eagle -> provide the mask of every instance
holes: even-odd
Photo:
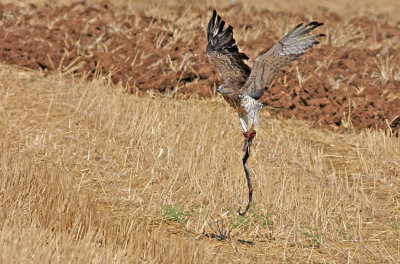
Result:
[[[230,105],[238,111],[239,120],[244,132],[246,138],[254,137],[256,134],[255,128],[258,124],[258,115],[264,104],[258,101],[264,94],[265,89],[274,79],[281,69],[289,63],[296,60],[315,45],[320,43],[316,38],[326,36],[323,34],[317,34],[311,35],[307,33],[324,24],[315,21],[307,24],[299,24],[280,40],[268,49],[260,53],[254,62],[252,71],[245,61],[250,58],[239,50],[238,46],[233,36],[233,28],[230,24],[224,29],[225,23],[214,9],[212,16],[208,23],[207,34],[208,43],[206,48],[206,52],[209,58],[219,71],[226,83],[219,86],[217,92],[221,94],[226,101]]]

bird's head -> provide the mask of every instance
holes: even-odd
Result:
[[[224,84],[225,85],[220,85],[217,91],[219,93],[227,95],[233,92],[232,91],[232,90],[228,85]]]

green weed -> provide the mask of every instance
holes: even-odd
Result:
[[[183,206],[179,205],[175,206],[171,204],[170,204],[163,207],[162,214],[165,220],[170,221],[177,222],[182,224],[185,225],[194,211],[194,209],[188,210],[184,210]]]
[[[323,239],[322,241],[323,234],[319,232],[317,228],[307,227],[309,226],[303,226],[304,230],[302,233],[302,234],[306,236],[310,243],[309,245],[310,247],[319,248],[323,243]]]

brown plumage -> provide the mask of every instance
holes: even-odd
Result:
[[[263,108],[263,104],[257,101],[264,93],[265,89],[273,80],[282,68],[289,63],[296,60],[314,45],[320,43],[315,38],[324,36],[324,34],[307,35],[310,31],[324,24],[316,22],[311,22],[305,25],[301,24],[297,26],[284,37],[269,49],[263,52],[257,57],[251,71],[245,60],[249,59],[245,54],[240,52],[236,42],[233,36],[233,29],[230,25],[224,30],[225,23],[215,10],[208,24],[207,35],[208,42],[206,51],[210,59],[220,72],[226,84],[219,87],[218,91],[231,106],[238,110],[240,122],[244,131],[247,136],[251,133],[256,133],[252,130],[258,123],[258,113]]]

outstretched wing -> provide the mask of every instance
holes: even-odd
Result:
[[[296,60],[314,45],[320,43],[315,39],[318,37],[325,36],[324,34],[306,35],[312,30],[324,24],[323,23],[313,22],[305,25],[300,24],[290,32],[282,39],[269,49],[261,53],[256,59],[251,74],[242,89],[242,94],[250,96],[258,100],[264,93],[264,88],[271,83],[275,76],[279,73],[280,69],[289,63]]]
[[[245,83],[251,71],[248,65],[243,61],[249,59],[244,53],[240,53],[239,49],[233,36],[233,28],[229,25],[224,31],[225,20],[224,22],[214,9],[212,17],[209,22],[207,32],[207,36],[208,42],[206,50],[209,57],[221,74],[226,84],[232,88],[239,90]]]

